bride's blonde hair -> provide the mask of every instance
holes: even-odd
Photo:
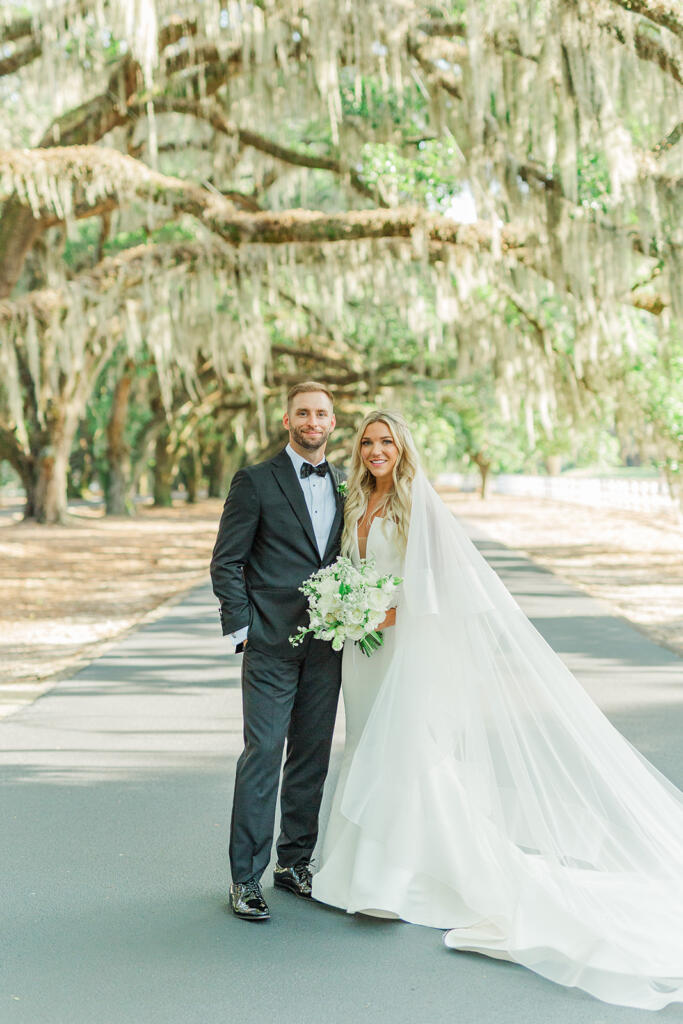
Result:
[[[400,546],[406,549],[411,509],[412,483],[418,468],[418,457],[416,448],[406,422],[400,413],[376,410],[366,416],[360,426],[353,444],[350,473],[348,478],[341,551],[347,556],[353,550],[357,523],[367,511],[369,499],[375,487],[374,477],[363,463],[361,456],[361,442],[368,426],[380,422],[385,424],[392,435],[398,451],[398,456],[392,472],[394,486],[380,504],[381,514],[393,520],[397,526]]]

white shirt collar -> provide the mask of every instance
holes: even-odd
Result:
[[[292,447],[290,443],[288,443],[285,449],[291,460],[298,475],[300,474],[301,467],[306,461],[312,465],[319,465],[326,460],[325,454],[316,464],[298,454]]]

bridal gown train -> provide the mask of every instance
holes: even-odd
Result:
[[[348,642],[343,653],[342,684],[347,724],[345,752],[313,889],[314,898],[342,909],[446,929],[445,945],[515,961],[560,984],[579,987],[607,1002],[654,1010],[683,1000],[683,794],[644,759],[613,727],[533,627],[420,472],[415,481],[407,553],[402,557],[392,521],[373,520],[366,551],[380,570],[403,576],[395,627],[385,630],[385,647],[368,659]]]

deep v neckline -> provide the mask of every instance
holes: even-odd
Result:
[[[363,562],[367,560],[367,554],[370,536],[374,525],[377,520],[383,520],[385,516],[374,516],[370,524],[367,536],[365,538],[365,553],[363,556],[360,551],[360,539],[358,535],[358,529],[360,520],[356,523],[355,534],[356,545],[359,561]]]

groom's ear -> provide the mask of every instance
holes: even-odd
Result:
[[[282,422],[285,429],[289,430],[289,417],[288,412],[285,412],[283,416]]]

